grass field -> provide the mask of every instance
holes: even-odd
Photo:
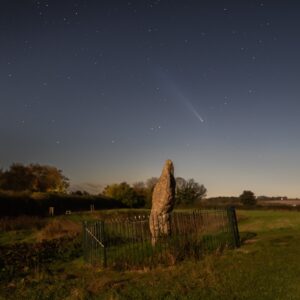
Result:
[[[37,270],[24,277],[17,277],[10,280],[2,280],[0,286],[0,299],[238,299],[300,299],[300,212],[263,210],[265,211],[238,211],[239,226],[243,243],[241,248],[205,256],[202,260],[198,261],[187,260],[175,266],[150,270],[117,271],[96,269],[84,264],[81,257],[74,259],[62,261],[53,261],[46,272]],[[61,221],[61,226],[67,222],[71,230],[75,230],[82,220],[92,216],[81,214],[82,215],[61,216],[56,219]],[[23,231],[19,237],[19,241],[37,241],[42,231],[44,236],[50,233],[45,231],[46,225],[40,229],[29,229],[28,235]],[[8,233],[0,233],[0,243],[8,243],[15,242],[19,229]]]

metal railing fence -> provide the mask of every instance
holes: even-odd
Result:
[[[151,218],[155,217],[158,223],[160,219],[155,216],[147,214],[141,214],[130,217],[117,217],[109,219],[83,223],[83,245],[85,261],[95,265],[99,265],[105,267],[130,268],[151,267],[159,264],[166,265],[171,265],[187,257],[198,259],[203,255],[212,251],[221,250],[226,247],[239,247],[239,235],[236,216],[234,207],[225,209],[201,210],[182,212],[173,212],[170,217],[169,226],[169,235],[158,231],[155,244],[154,245],[149,225]]]

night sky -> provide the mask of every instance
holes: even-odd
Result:
[[[49,164],[61,168],[74,186],[96,191],[108,183],[126,181],[131,183],[159,175],[164,161],[169,158],[174,162],[176,176],[194,179],[208,188],[208,196],[238,195],[248,188],[258,195],[284,195],[300,198],[300,1],[188,1],[157,0],[153,1],[53,0],[1,0],[0,15],[0,167],[7,169],[13,162]]]

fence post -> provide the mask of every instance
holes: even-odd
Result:
[[[240,239],[237,220],[236,214],[235,207],[228,207],[227,210],[227,214],[229,223],[230,231],[232,234],[234,243],[234,247],[238,248],[239,246],[240,248]]]
[[[86,233],[87,221],[83,221],[82,223],[83,233],[82,237],[83,243],[83,256],[85,261],[87,262],[87,244]]]
[[[105,228],[104,224],[105,224],[104,220],[102,220],[100,221],[101,229],[101,241],[103,245],[103,267],[106,268],[107,266],[107,256],[106,247],[105,232]]]

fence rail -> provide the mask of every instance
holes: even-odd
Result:
[[[159,264],[169,265],[188,257],[200,258],[203,254],[213,251],[222,249],[225,247],[239,247],[239,235],[235,211],[234,207],[226,209],[202,210],[184,212],[173,212],[170,219],[169,227],[169,234],[158,233],[156,242],[154,246],[149,226],[150,218],[150,214],[142,214],[129,217],[120,217],[92,222],[83,222],[83,239],[84,257],[86,261],[94,265],[99,265],[105,267],[131,268],[134,267],[153,266]]]

